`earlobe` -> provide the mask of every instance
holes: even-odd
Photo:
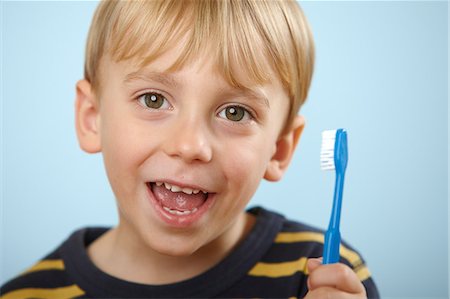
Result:
[[[276,181],[280,180],[287,169],[290,163],[294,153],[296,147],[298,143],[304,128],[305,124],[305,120],[303,116],[297,115],[289,128],[287,132],[280,136],[278,140],[277,140],[275,152],[268,164],[264,177],[267,181]]]
[[[99,125],[99,118],[100,120],[98,102],[92,90],[91,85],[87,80],[79,80],[76,85],[75,117],[75,122],[77,135],[80,147],[85,151],[89,153],[96,153],[101,151],[101,147]]]

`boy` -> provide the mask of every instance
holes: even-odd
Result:
[[[323,236],[318,230],[286,219],[275,213],[259,208],[243,211],[262,180],[279,181],[287,168],[304,126],[304,119],[296,114],[306,98],[312,75],[314,55],[312,38],[305,19],[296,2],[288,1],[174,1],[106,1],[99,4],[90,29],[86,53],[85,78],[76,84],[76,127],[80,148],[89,153],[102,152],[107,174],[118,204],[119,224],[112,229],[88,228],[77,231],[56,250],[19,277],[2,287],[2,298],[31,298],[248,297],[362,298],[379,296],[361,257],[347,246],[342,247],[340,264],[322,265],[320,259]]]

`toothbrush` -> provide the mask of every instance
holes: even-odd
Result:
[[[344,181],[345,172],[348,158],[347,139],[347,133],[345,129],[339,129],[335,130],[322,131],[321,162],[321,170],[335,170],[336,177],[333,204],[329,226],[325,234],[325,238],[323,256],[323,264],[328,264],[337,263],[340,257],[339,250],[341,238],[339,229]]]

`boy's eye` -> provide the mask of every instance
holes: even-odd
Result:
[[[138,97],[138,101],[144,106],[152,109],[169,108],[170,106],[166,98],[162,95],[158,93],[152,92],[148,92]]]
[[[219,116],[235,122],[238,122],[243,120],[247,120],[251,119],[251,115],[250,114],[244,107],[236,105],[232,105],[225,108],[219,112]]]

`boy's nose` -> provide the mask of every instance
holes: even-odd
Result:
[[[165,147],[165,152],[170,156],[180,158],[189,163],[196,161],[203,162],[209,162],[212,158],[212,149],[210,145],[210,141],[208,140],[206,127],[197,120],[190,120],[192,121],[180,122],[173,129],[173,134],[171,134],[167,137],[167,141]]]

